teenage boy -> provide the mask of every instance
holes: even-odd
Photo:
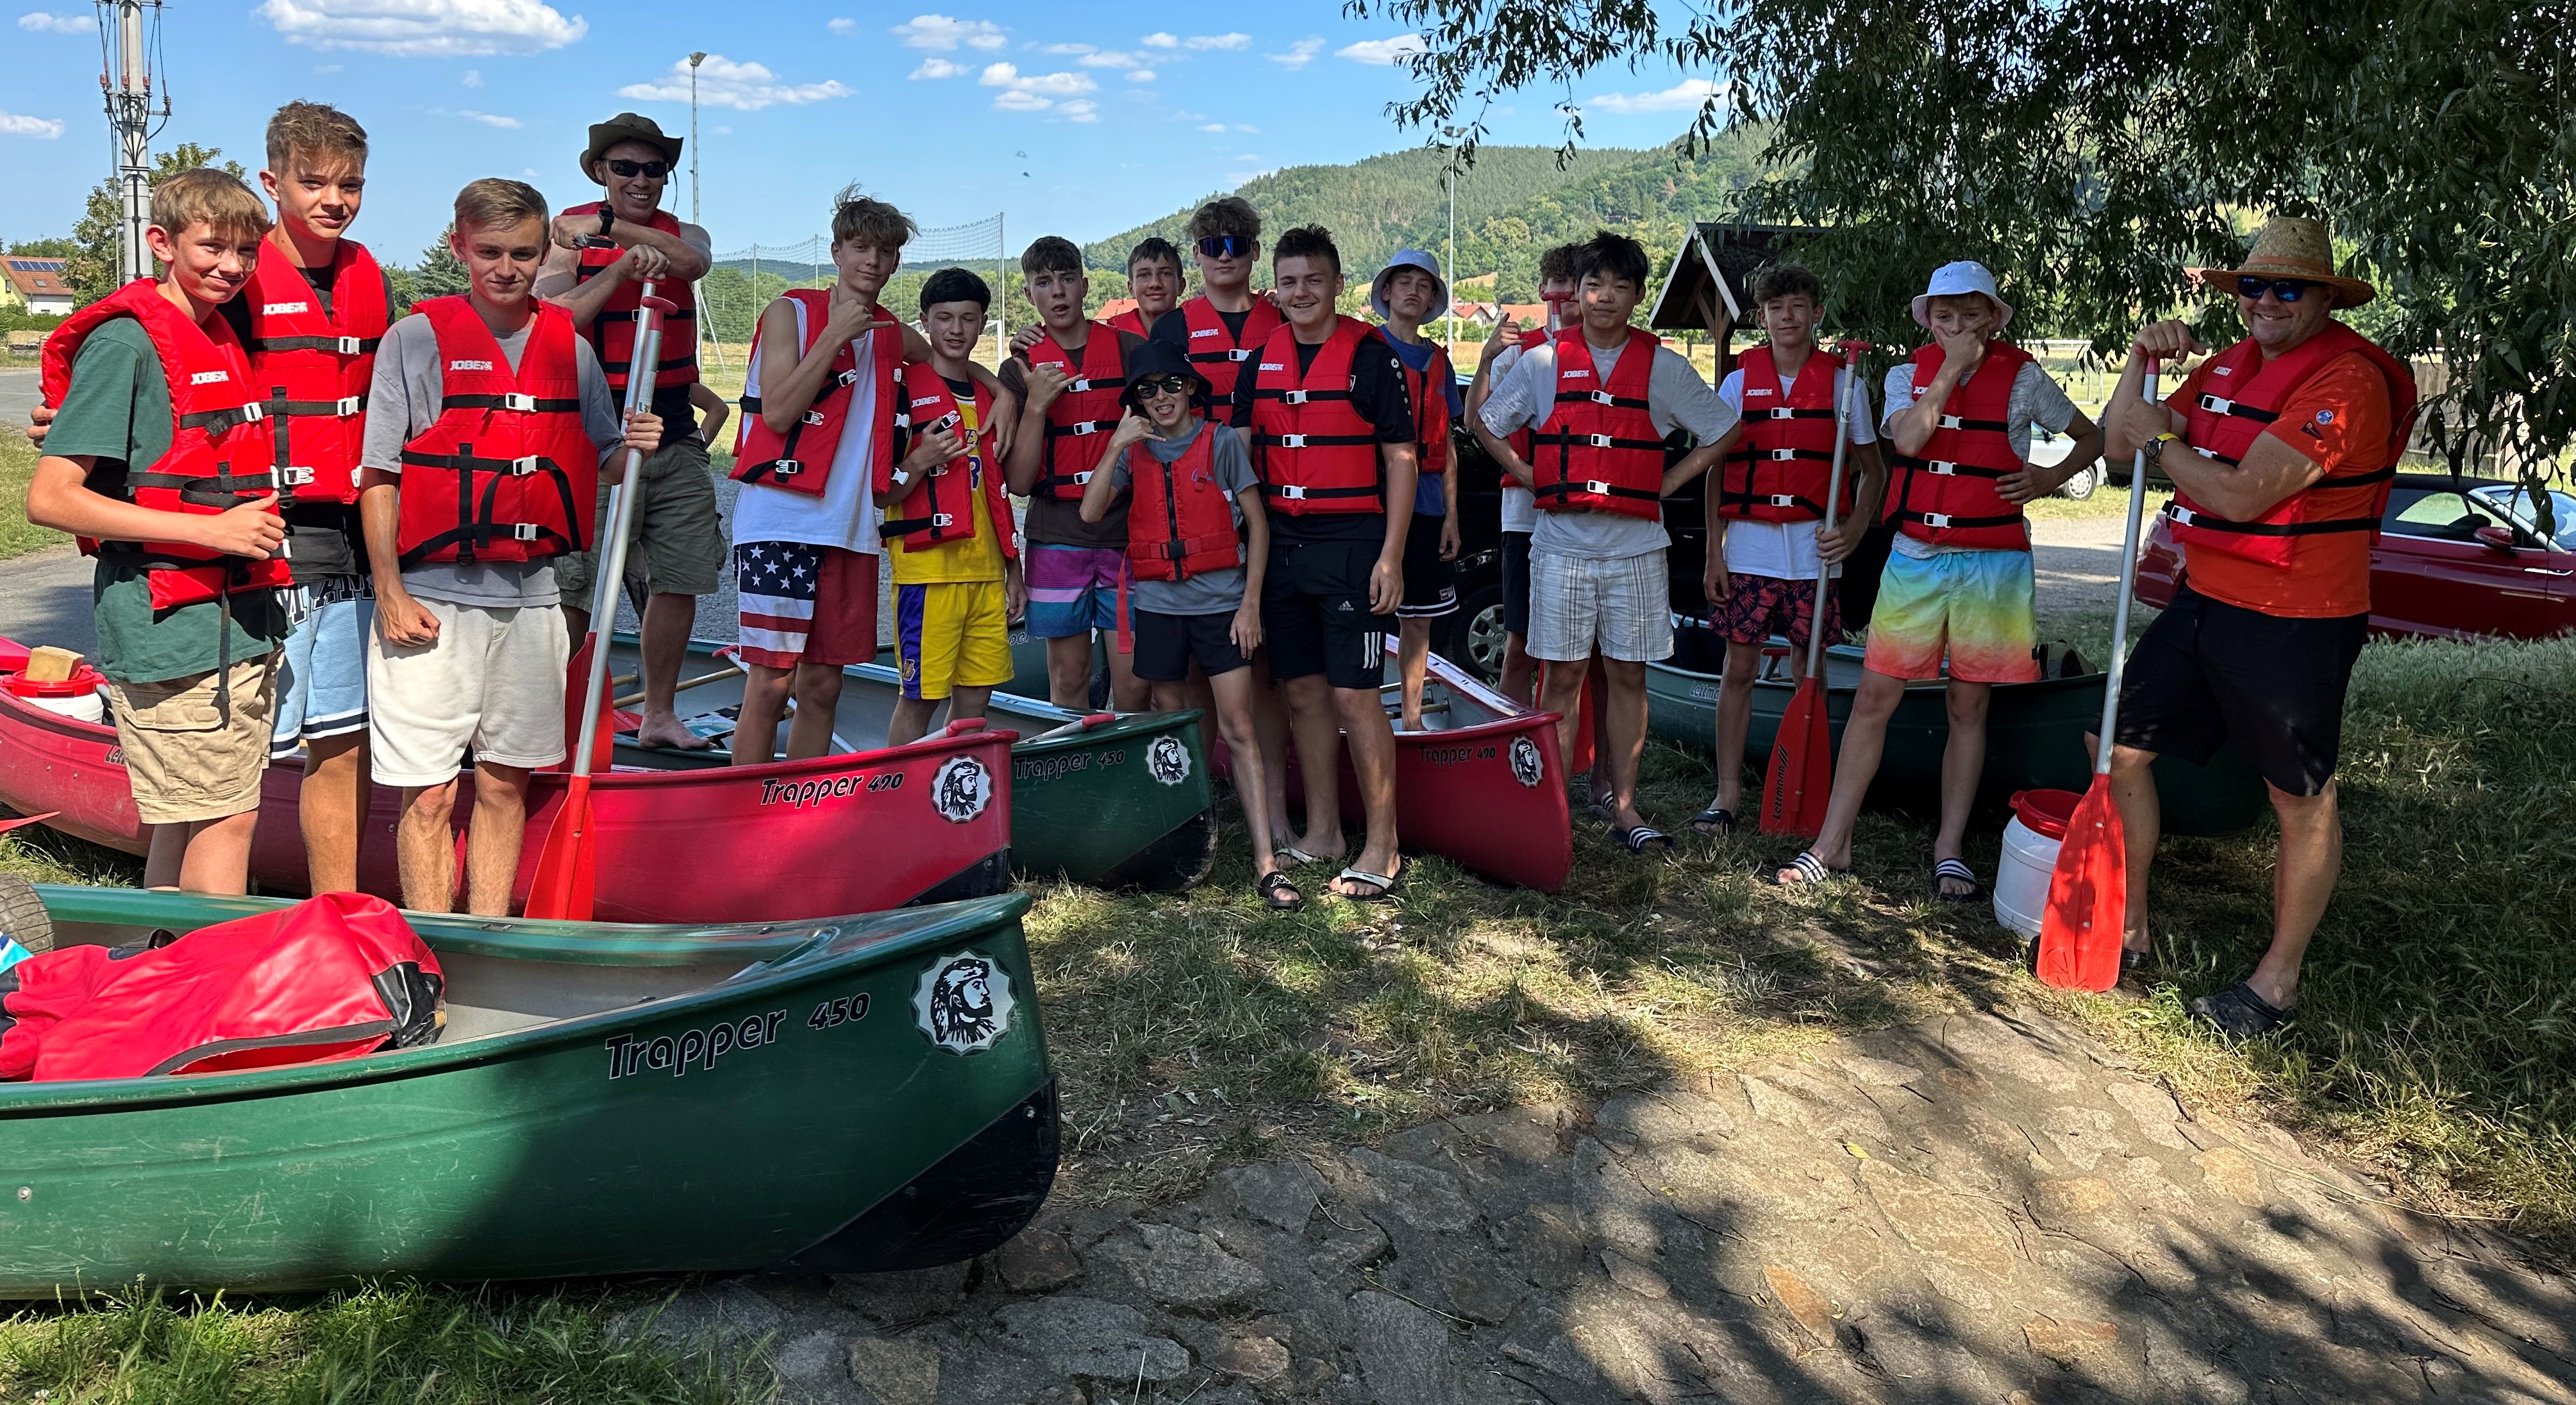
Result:
[[[1250,283],[1260,252],[1261,219],[1247,200],[1228,195],[1205,203],[1193,213],[1185,233],[1200,275],[1201,292],[1152,324],[1152,337],[1180,348],[1210,385],[1211,405],[1231,405],[1238,379],[1252,357],[1282,323],[1274,301],[1254,294]]]
[[[242,894],[270,741],[276,650],[289,631],[278,593],[290,580],[274,479],[273,442],[243,345],[218,309],[249,284],[270,222],[255,193],[225,172],[200,168],[159,183],[143,238],[165,271],[158,281],[138,279],[68,318],[46,339],[42,398],[56,410],[25,498],[29,521],[75,535],[99,557],[93,583],[96,664],[108,679],[109,705],[140,820],[149,830],[145,887]]]
[[[1767,268],[1755,281],[1753,295],[1769,341],[1748,351],[1717,392],[1744,422],[1742,444],[1719,467],[1706,500],[1707,548],[1703,587],[1727,646],[1714,728],[1719,785],[1713,802],[1691,821],[1701,834],[1727,833],[1741,804],[1743,756],[1762,646],[1774,634],[1788,638],[1795,675],[1803,678],[1813,630],[1831,644],[1843,636],[1835,592],[1817,601],[1816,578],[1820,565],[1838,571],[1877,516],[1886,474],[1877,457],[1866,386],[1853,384],[1856,371],[1831,354],[1819,355],[1814,333],[1822,315],[1822,284],[1802,265]],[[1844,489],[1833,532],[1823,532],[1821,519],[1832,475],[1837,426],[1847,395],[1850,399]]]
[[[1177,307],[1185,284],[1179,249],[1161,236],[1151,236],[1138,243],[1128,256],[1127,273],[1129,294],[1139,306],[1109,321],[1110,327],[1140,336],[1148,336],[1158,321]]]
[[[1984,765],[1986,713],[1992,685],[2040,678],[2032,556],[2023,503],[2047,495],[2102,452],[2103,435],[2026,352],[1999,337],[2013,315],[1987,269],[1972,261],[1940,267],[1912,306],[1913,319],[1935,338],[1886,375],[1883,436],[1892,446],[1896,474],[1885,511],[1898,528],[1871,622],[1864,667],[1838,757],[1826,819],[1816,843],[1775,876],[1783,884],[1814,883],[1848,867],[1859,807],[1881,761],[1886,725],[1910,680],[1941,679],[1946,653],[1948,734],[1944,757],[1940,826],[1934,844],[1936,894],[1945,902],[1973,902],[1980,891],[1972,871],[1959,855]],[[2033,424],[2076,440],[2060,469],[2040,468],[2027,462]]]
[[[1252,431],[1254,463],[1272,519],[1270,556],[1263,584],[1263,629],[1270,670],[1294,736],[1306,796],[1307,826],[1294,849],[1317,859],[1343,851],[1337,796],[1338,746],[1347,738],[1365,812],[1366,836],[1360,853],[1332,882],[1331,891],[1346,898],[1373,902],[1399,894],[1393,731],[1380,702],[1384,618],[1393,615],[1403,596],[1402,565],[1418,474],[1415,425],[1401,362],[1373,327],[1335,312],[1344,284],[1339,251],[1323,228],[1309,225],[1283,234],[1274,254],[1274,284],[1286,324],[1269,335],[1233,389],[1233,424]],[[1284,772],[1284,750],[1263,760]]]
[[[1682,356],[1630,322],[1650,270],[1638,242],[1603,230],[1581,248],[1577,277],[1582,320],[1547,344],[1527,350],[1487,400],[1476,425],[1479,439],[1511,478],[1533,489],[1539,512],[1531,547],[1531,654],[1549,665],[1538,706],[1562,714],[1558,735],[1564,754],[1572,755],[1589,660],[1600,659],[1605,680],[1600,722],[1607,744],[1596,747],[1595,778],[1606,780],[1611,823],[1632,855],[1674,841],[1643,821],[1635,804],[1646,722],[1645,664],[1670,656],[1672,633],[1661,499],[1717,463],[1738,438],[1738,418]],[[1662,443],[1678,425],[1696,437],[1698,446],[1667,468]],[[1525,458],[1504,437],[1531,426],[1535,460]]]
[[[1529,553],[1537,512],[1532,492],[1505,475],[1500,488],[1500,520],[1506,651],[1498,683],[1503,694],[1523,703],[1533,701],[1536,667],[1527,650],[1530,607]],[[1539,266],[1539,296],[1546,313],[1544,326],[1522,329],[1515,318],[1503,318],[1480,351],[1478,365],[1465,396],[1465,413],[1479,417],[1485,401],[1526,351],[1548,344],[1561,330],[1577,322],[1575,264],[1580,244],[1563,244],[1544,251]],[[1525,431],[1512,440],[1526,462],[1533,451]]]
[[[1416,419],[1418,476],[1404,558],[1404,599],[1398,610],[1402,724],[1407,731],[1420,730],[1432,622],[1458,611],[1452,563],[1461,549],[1456,476],[1449,472],[1448,434],[1464,407],[1445,348],[1423,336],[1422,325],[1447,311],[1449,297],[1433,256],[1421,250],[1399,250],[1373,282],[1370,305],[1383,322],[1381,333],[1403,365],[1409,399]]]
[[[360,820],[368,809],[366,651],[375,607],[357,502],[360,449],[376,351],[390,321],[391,296],[386,276],[362,244],[344,236],[362,204],[367,148],[366,132],[349,116],[321,104],[294,101],[277,110],[266,131],[268,167],[259,176],[277,212],[246,296],[224,305],[250,354],[254,387],[267,395],[293,584],[283,597],[293,631],[284,644],[277,679],[272,761],[305,754],[298,809],[312,893],[356,890]]]
[[[661,449],[642,468],[627,570],[650,591],[641,623],[642,722],[637,737],[642,745],[702,751],[715,745],[684,728],[676,714],[676,687],[694,622],[696,597],[716,590],[726,550],[705,439],[698,432],[690,388],[699,382],[695,284],[712,266],[708,234],[658,209],[684,143],[639,114],[622,113],[593,127],[579,163],[585,178],[603,187],[605,199],[569,207],[552,221],[553,244],[538,293],[568,311],[592,345],[621,404],[631,374],[642,288],[648,282],[678,309],[664,315],[659,365],[646,370],[652,385],[650,408],[665,427]],[[595,543],[559,564],[568,625],[576,636],[587,633],[597,556]],[[608,501],[604,486],[594,511],[604,523]]]
[[[1059,707],[1088,710],[1095,628],[1116,640],[1109,653],[1112,706],[1120,711],[1143,710],[1149,690],[1134,677],[1127,597],[1132,580],[1127,563],[1124,509],[1116,509],[1096,523],[1083,519],[1078,505],[1119,421],[1127,359],[1144,339],[1085,318],[1088,282],[1078,247],[1058,236],[1035,239],[1021,255],[1025,291],[1046,333],[1003,365],[1001,383],[1020,405],[1020,425],[1006,459],[1010,492],[1027,497],[1025,573],[1029,632],[1047,642],[1050,698]]]
[[[622,421],[599,362],[564,310],[533,295],[548,243],[545,199],[520,181],[483,178],[458,192],[449,244],[470,277],[466,294],[425,300],[387,332],[375,366],[362,453],[360,506],[376,596],[376,629],[369,641],[370,751],[375,780],[403,792],[395,842],[405,907],[450,912],[456,888],[452,819],[461,757],[473,753],[473,813],[466,840],[466,910],[483,916],[507,914],[523,847],[528,773],[566,758],[565,689],[570,648],[555,562],[588,545],[596,479],[615,477],[624,451],[655,452],[663,427],[649,411]]]
[[[772,759],[778,722],[794,701],[787,759],[828,755],[845,665],[872,662],[877,650],[880,540],[874,483],[892,464],[900,369],[907,360],[928,360],[931,348],[877,302],[917,227],[901,210],[849,188],[835,200],[831,252],[839,276],[831,289],[791,289],[766,308],[746,374],[741,447],[731,476],[743,484],[735,504],[733,551],[739,608],[738,653],[749,675],[731,747],[733,765],[762,764]],[[920,468],[946,460],[957,441],[939,447],[925,434]],[[989,373],[973,368],[977,383],[990,387]]]
[[[902,689],[889,726],[888,744],[901,745],[924,736],[941,702],[953,698],[952,719],[984,716],[991,690],[1013,677],[1008,626],[1025,608],[1017,533],[993,445],[997,426],[994,398],[977,386],[971,361],[990,305],[990,288],[973,272],[951,267],[932,274],[920,292],[920,311],[931,358],[903,367],[898,443],[872,488],[885,516],[878,529],[893,573],[896,613],[895,646]]]
[[[1304,897],[1278,868],[1266,803],[1265,764],[1253,720],[1251,655],[1262,643],[1261,595],[1269,544],[1267,513],[1241,437],[1229,426],[1207,423],[1195,408],[1208,386],[1177,348],[1157,342],[1140,348],[1130,363],[1126,394],[1130,407],[1110,441],[1106,467],[1087,485],[1080,509],[1087,522],[1104,520],[1115,498],[1128,497],[1129,554],[1134,572],[1135,672],[1152,686],[1155,707],[1172,711],[1189,705],[1186,684],[1195,662],[1213,692],[1217,724],[1230,752],[1250,834],[1259,896],[1273,910],[1299,907]]]

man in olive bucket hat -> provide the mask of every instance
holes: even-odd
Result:
[[[652,377],[652,409],[665,425],[662,448],[644,463],[627,573],[650,591],[642,622],[643,744],[691,751],[711,747],[680,724],[675,712],[676,684],[694,621],[695,597],[715,591],[728,552],[705,444],[690,398],[699,383],[695,284],[711,265],[709,236],[658,208],[682,151],[682,141],[639,114],[623,113],[591,127],[580,161],[584,177],[604,187],[606,199],[568,207],[552,221],[550,250],[535,292],[569,311],[596,351],[613,393],[624,396],[633,357],[642,284],[649,282],[679,309],[665,317],[659,365],[643,372]],[[584,634],[600,542],[595,528],[586,552],[562,558],[555,573],[574,638]],[[602,484],[597,510],[604,524],[609,486]]]
[[[2334,780],[2347,682],[2369,627],[2371,545],[2416,413],[2416,385],[2407,366],[2330,315],[2376,296],[2367,282],[2338,274],[2326,225],[2316,218],[2274,217],[2237,268],[2186,268],[2197,285],[2233,300],[2248,337],[2200,364],[2161,405],[2141,397],[2147,365],[2173,366],[2204,351],[2182,320],[2157,321],[2140,329],[2106,413],[2109,455],[2118,462],[2140,452],[2177,487],[2165,514],[2185,567],[2170,607],[2144,632],[2125,670],[2111,775],[2127,834],[2129,887],[2124,971],[2148,955],[2147,882],[2160,820],[2150,763],[2161,753],[2205,763],[2228,740],[2263,773],[2279,822],[2274,927],[2268,951],[2245,981],[2190,1002],[2191,1013],[2236,1039],[2271,1031],[2296,1004],[2303,957],[2337,884],[2343,842]]]

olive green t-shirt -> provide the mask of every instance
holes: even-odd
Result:
[[[172,409],[163,368],[148,336],[132,318],[117,318],[95,329],[80,347],[63,403],[42,447],[48,456],[95,456],[87,486],[103,495],[122,498],[128,464],[151,465],[167,453],[172,443]],[[142,683],[193,676],[216,668],[222,656],[223,601],[189,605],[155,613],[144,568],[110,554],[99,559],[94,578],[96,666],[112,680]],[[265,656],[289,631],[276,591],[255,591],[231,597],[230,656],[236,662]]]

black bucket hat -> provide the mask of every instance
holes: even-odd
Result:
[[[1167,341],[1148,340],[1140,348],[1130,351],[1125,362],[1126,389],[1122,395],[1123,403],[1141,410],[1134,386],[1139,380],[1174,375],[1188,376],[1196,382],[1195,400],[1203,402],[1212,395],[1212,384],[1190,365],[1184,352]]]
[[[603,183],[595,169],[607,149],[625,141],[641,141],[661,149],[665,161],[677,167],[684,139],[665,134],[652,119],[633,112],[624,112],[589,128],[588,144],[581,158],[581,168],[584,178],[595,184]]]

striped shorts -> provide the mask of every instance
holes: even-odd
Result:
[[[1666,551],[1659,549],[1640,555],[1606,560],[1533,551],[1530,564],[1530,624],[1527,646],[1532,658],[1561,662],[1581,661],[1595,654],[1623,662],[1655,662],[1671,656],[1674,648]]]

